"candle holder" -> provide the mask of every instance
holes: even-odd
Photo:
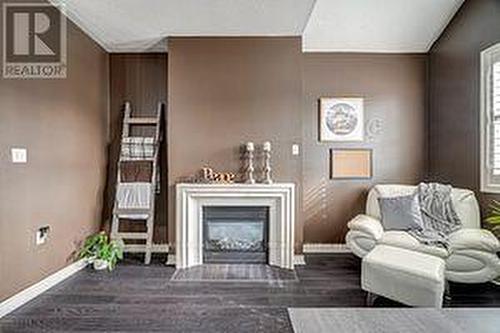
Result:
[[[274,182],[271,178],[271,171],[272,171],[270,162],[271,154],[271,146],[270,142],[266,142],[263,144],[264,160],[264,168],[263,170],[264,174],[264,178],[262,182],[262,183],[267,184],[271,184]]]
[[[247,162],[246,175],[246,179],[245,183],[250,184],[255,184],[254,172],[255,170],[253,163],[254,156],[253,151],[254,153],[254,145],[252,142],[248,142],[246,146],[246,156]]]

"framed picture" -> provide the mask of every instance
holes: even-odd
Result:
[[[372,176],[372,149],[330,149],[330,179],[370,179]]]
[[[355,97],[326,97],[319,100],[319,140],[325,142],[325,141],[348,142],[346,141],[358,142],[364,140],[364,107],[363,98]]]

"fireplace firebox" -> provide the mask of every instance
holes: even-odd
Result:
[[[208,206],[203,208],[203,261],[206,263],[223,263],[230,264],[253,263],[259,263],[266,264],[268,260],[268,241],[269,207],[243,206]]]

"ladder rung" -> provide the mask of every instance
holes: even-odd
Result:
[[[114,235],[115,238],[130,239],[147,239],[148,235],[147,233],[143,232],[119,232],[115,234]]]
[[[150,209],[145,208],[141,209],[125,208],[117,208],[116,210],[115,208],[114,214],[117,214],[118,216],[123,215],[148,215],[151,213]]]
[[[130,118],[126,121],[130,124],[143,124],[147,125],[156,124],[158,123],[158,118],[148,117],[133,117],[135,118]]]
[[[146,250],[146,244],[126,244],[124,247],[124,252],[133,253],[138,253],[145,252]],[[156,253],[167,253],[169,252],[168,245],[166,244],[152,244],[151,248],[151,252]]]
[[[122,214],[118,216],[118,218],[121,222],[122,218],[124,220],[131,220],[136,221],[147,222],[149,215],[143,214]]]
[[[146,248],[146,245],[144,244],[131,244],[129,245],[125,245],[123,249],[124,252],[135,253],[145,252]]]

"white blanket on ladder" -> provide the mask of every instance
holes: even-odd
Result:
[[[122,183],[118,185],[116,197],[118,202],[118,208],[123,209],[149,209],[151,200],[151,183],[135,182],[131,183]],[[147,215],[141,214],[136,214],[130,215],[119,215],[123,218],[138,219],[143,219],[147,218]]]

